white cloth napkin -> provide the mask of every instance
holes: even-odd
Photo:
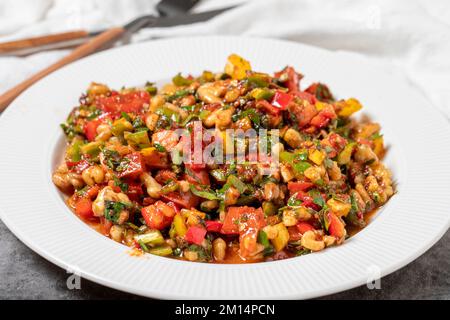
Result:
[[[412,84],[426,96],[446,117],[450,120],[450,6],[447,0],[420,0],[416,1],[404,0],[393,1],[385,0],[345,0],[337,1],[315,0],[255,0],[251,1],[235,0],[222,1],[216,0],[204,0],[193,10],[199,12],[238,3],[242,5],[207,22],[164,29],[144,29],[133,36],[132,42],[146,40],[157,37],[167,37],[206,34],[226,34],[280,38],[301,42],[331,50],[352,52],[385,62],[387,67],[394,65],[402,70]],[[133,18],[146,13],[155,13],[156,0],[1,0],[0,5],[0,42],[18,38],[68,30],[81,29],[95,30],[101,28],[124,24]],[[23,58],[14,57],[0,58],[0,92],[4,91],[36,71],[63,56],[68,52],[63,50],[36,54]]]

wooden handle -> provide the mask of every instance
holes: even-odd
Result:
[[[72,40],[82,38],[89,37],[89,32],[82,30],[77,31],[67,32],[43,36],[30,38],[14,41],[0,43],[0,53],[4,53],[11,52],[19,50],[48,45],[50,44]]]
[[[17,85],[0,96],[0,111],[2,111],[21,93],[36,82],[56,70],[70,63],[95,52],[107,44],[120,38],[125,31],[122,27],[116,27],[108,30],[93,38],[86,43],[78,47],[67,56],[35,74],[21,83]]]

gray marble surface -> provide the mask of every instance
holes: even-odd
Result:
[[[141,297],[111,289],[83,279],[81,281],[81,289],[68,290],[66,283],[68,274],[62,269],[45,260],[23,244],[0,221],[0,299],[78,299],[82,300],[109,299],[141,299]],[[325,299],[450,299],[450,231],[448,231],[442,239],[426,253],[412,263],[398,271],[381,279],[381,290],[370,290],[365,286],[321,298]]]

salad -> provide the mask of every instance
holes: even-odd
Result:
[[[273,74],[253,71],[249,62],[235,53],[228,57],[224,72],[205,71],[199,76],[176,74],[170,83],[158,88],[151,81],[140,87],[131,87],[114,90],[103,84],[92,83],[61,126],[68,140],[62,163],[55,169],[52,178],[55,185],[68,196],[66,202],[76,215],[113,240],[131,247],[134,254],[147,253],[198,262],[233,263],[272,261],[311,253],[341,244],[354,233],[365,226],[371,214],[387,202],[395,191],[390,172],[381,161],[386,151],[379,125],[366,118],[355,120],[351,116],[363,107],[356,98],[336,99],[326,84],[314,83],[300,90],[302,75],[289,66]]]

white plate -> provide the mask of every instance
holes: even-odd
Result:
[[[448,145],[450,134],[449,125],[418,92],[413,89],[401,78],[352,55],[328,52],[302,45],[281,41],[232,37],[199,37],[154,41],[125,47],[100,53],[74,63],[47,77],[21,95],[0,118],[0,204],[2,220],[20,240],[42,256],[63,268],[78,271],[83,277],[110,287],[150,297],[167,298],[210,298],[214,299],[277,298],[309,298],[336,292],[364,284],[372,276],[389,274],[415,259],[436,242],[449,227],[450,219],[450,169],[447,162],[450,157]],[[392,170],[398,185],[398,194],[393,197],[367,228],[342,245],[314,254],[275,262],[239,265],[225,265],[194,263],[154,256],[132,257],[127,253],[129,249],[95,232],[76,217],[65,205],[60,194],[51,182],[51,173],[60,157],[64,139],[59,125],[77,102],[78,97],[91,81],[104,82],[115,88],[170,78],[179,71],[198,74],[205,69],[221,71],[229,53],[237,53],[250,60],[254,70],[272,72],[290,64],[307,76],[304,82],[317,81],[327,83],[335,94],[342,98],[355,96],[363,103],[365,112],[381,123],[389,149],[385,162]]]

